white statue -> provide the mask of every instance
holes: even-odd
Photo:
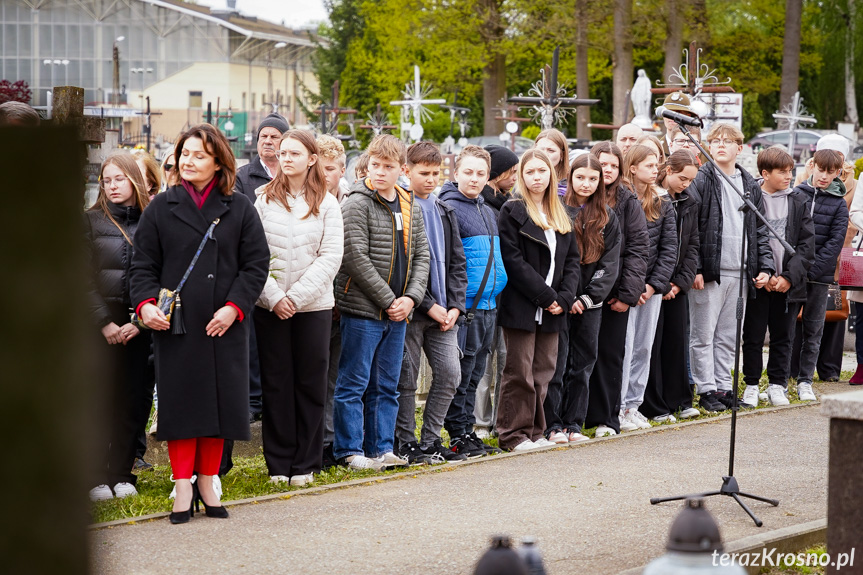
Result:
[[[630,93],[630,98],[635,115],[635,117],[632,122],[643,129],[652,129],[653,125],[651,118],[650,106],[652,97],[651,91],[651,83],[644,70],[639,68],[637,75],[638,76]]]

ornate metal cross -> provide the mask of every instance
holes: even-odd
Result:
[[[795,137],[798,124],[803,123],[812,124],[816,123],[816,118],[810,115],[802,103],[803,99],[797,91],[794,95],[791,101],[782,112],[773,113],[774,118],[779,121],[784,121],[788,123],[789,138],[788,151],[794,156]]]
[[[353,116],[359,112],[355,109],[339,107],[339,98],[340,84],[337,79],[332,87],[331,103],[322,102],[319,108],[313,112],[320,116],[320,120],[319,129],[322,134],[327,134],[336,135],[336,131],[339,121],[341,115],[348,115],[352,133],[354,132],[353,123]]]
[[[729,93],[735,90],[729,85],[732,81],[728,77],[721,82],[716,75],[716,70],[711,70],[709,66],[700,62],[700,55],[703,49],[697,47],[697,43],[693,40],[688,47],[683,49],[686,61],[673,71],[666,82],[656,81],[657,88],[651,88],[651,94],[666,94],[681,91],[695,98],[702,93]]]
[[[422,122],[431,119],[431,114],[426,106],[446,104],[446,99],[433,99],[427,98],[432,90],[431,86],[421,84],[419,65],[414,65],[414,81],[405,85],[405,89],[402,93],[404,100],[390,101],[390,105],[402,107],[402,123],[401,128],[403,140],[408,136],[416,142],[422,137]],[[412,111],[413,123],[409,122]]]
[[[533,108],[533,119],[545,129],[550,129],[556,124],[562,123],[570,113],[574,112],[577,106],[592,106],[600,101],[596,99],[583,99],[575,97],[566,97],[566,86],[558,83],[559,52],[561,47],[557,46],[553,53],[552,66],[546,65],[541,71],[541,79],[532,85],[526,97],[521,94],[515,97],[508,98],[507,101],[523,107],[529,106]]]
[[[359,126],[362,129],[371,130],[375,136],[379,136],[385,130],[392,130],[398,127],[394,125],[389,125],[387,116],[382,112],[380,103],[378,102],[376,106],[376,110],[374,114],[369,114],[367,117],[367,123]]]

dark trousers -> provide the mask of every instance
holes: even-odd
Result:
[[[462,356],[460,363],[461,379],[444,421],[444,429],[453,437],[472,432],[475,421],[474,410],[477,385],[484,375],[488,356],[491,350],[495,331],[497,310],[477,310],[471,323],[463,322],[459,324],[458,341]]]
[[[833,378],[839,379],[840,375],[844,345],[845,332],[847,328],[847,321],[840,321],[836,322],[825,322],[818,357],[816,363],[816,370],[821,381]],[[799,373],[799,362],[802,337],[802,322],[796,322],[795,329],[795,334],[792,351],[791,371],[792,375]],[[858,358],[863,358],[863,354],[860,350],[863,343],[863,337],[855,337],[860,343],[855,345],[858,352]],[[856,323],[863,326],[863,318]]]
[[[506,348],[515,352],[508,353],[501,381],[500,406],[495,426],[499,434],[499,444],[502,448],[510,450],[526,440],[538,440],[544,433],[546,425],[543,407],[548,384],[554,374],[556,362],[558,341],[558,333],[531,332],[503,327]]]
[[[598,338],[602,317],[602,309],[585,310],[582,314],[574,314],[569,316],[568,352],[561,390],[559,399],[551,397],[551,386],[545,403],[548,430],[563,430],[580,433],[586,417],[589,398],[589,383],[596,363],[599,343]],[[549,420],[549,407],[551,409],[553,420]]]
[[[137,449],[138,432],[145,426],[150,412],[145,409],[145,398],[149,395],[152,399],[154,375],[154,368],[148,361],[150,353],[150,333],[143,330],[139,335],[129,341],[125,346],[120,344],[108,346],[106,356],[109,361],[111,378],[106,387],[110,409],[101,444],[102,454],[98,478],[100,482],[112,487],[118,483],[125,482],[135,485],[137,478],[131,471]],[[122,326],[119,320],[114,322]]]
[[[588,406],[585,421],[585,427],[604,425],[619,433],[619,414],[623,367],[629,311],[621,312],[614,312],[609,305],[605,304],[602,309],[601,324],[598,337],[598,349],[597,360],[589,383]]]
[[[755,298],[747,302],[742,334],[743,376],[745,385],[758,385],[761,377],[763,365],[762,351],[766,333],[770,334],[769,356],[767,366],[767,373],[770,385],[780,385],[787,388],[787,380],[790,374],[790,364],[794,327],[800,304],[787,302],[786,293],[768,292],[763,289],[757,289]]]
[[[320,471],[322,463],[324,422],[324,407],[326,399],[330,331],[332,320],[332,310],[298,313],[286,320],[279,319],[275,313],[255,307],[255,325],[258,337],[263,399],[262,433],[264,455],[270,476],[280,475],[289,476],[307,474]]]
[[[254,314],[251,313],[249,331],[250,335],[249,340],[249,372],[250,402],[249,409],[251,414],[258,415],[262,413],[262,387],[261,370],[256,332],[254,322]]]
[[[569,352],[570,331],[569,326],[571,322],[568,317],[566,328],[559,333],[555,371],[550,382],[549,382],[545,400],[543,406],[547,428],[545,432],[549,433],[561,430],[563,426],[559,416],[563,392],[563,383]],[[567,312],[566,316],[570,316]]]
[[[687,293],[679,293],[674,299],[663,301],[661,307],[656,334],[652,348],[650,370],[643,402],[638,410],[647,417],[652,418],[692,407],[692,388],[690,384],[687,363],[689,352],[687,323],[689,319]]]

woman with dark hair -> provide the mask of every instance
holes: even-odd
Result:
[[[267,278],[269,251],[261,222],[247,196],[234,194],[235,158],[226,138],[210,124],[200,124],[182,134],[173,150],[177,163],[171,173],[178,183],[156,196],[142,217],[135,238],[136,246],[131,273],[132,304],[144,325],[153,330],[159,398],[158,438],[167,442],[176,488],[171,523],[189,522],[193,503],[203,502],[208,517],[228,517],[213,487],[213,476],[218,473],[224,440],[249,440],[248,323],[242,320],[251,312]],[[174,290],[188,271],[180,302],[169,319],[156,304],[160,288]],[[193,471],[198,472],[194,490],[191,481]]]
[[[558,195],[562,197],[566,193],[567,185],[567,179],[569,175],[569,163],[568,144],[565,135],[558,130],[553,128],[542,131],[536,136],[534,149],[542,150],[549,157],[555,170]]]
[[[560,340],[568,345],[566,364],[561,384],[555,385],[555,379],[550,385],[544,406],[547,426],[546,437],[553,443],[579,442],[588,439],[582,432],[588,406],[590,377],[596,361],[603,302],[608,295],[617,277],[619,262],[620,234],[616,213],[606,205],[602,169],[598,160],[589,154],[583,154],[573,160],[565,202],[574,218],[574,229],[581,259],[579,288],[573,305],[570,310],[568,338]]]
[[[654,421],[675,421],[675,417],[685,419],[699,416],[700,412],[692,406],[693,395],[689,380],[687,366],[688,347],[687,326],[689,319],[687,294],[695,278],[699,247],[698,218],[698,206],[686,191],[698,172],[698,160],[694,154],[685,148],[671,154],[660,168],[655,183],[667,191],[677,215],[676,221],[678,256],[670,281],[670,289],[663,297],[651,354],[650,369],[643,401],[638,411]]]
[[[137,495],[135,475],[131,472],[137,446],[137,436],[146,423],[150,411],[144,400],[152,394],[153,372],[148,360],[150,352],[150,338],[130,322],[129,268],[133,252],[133,238],[142,212],[149,202],[145,185],[134,159],[127,151],[110,153],[101,166],[99,192],[95,205],[85,213],[86,244],[92,272],[92,280],[89,294],[91,317],[107,343],[105,356],[110,363],[111,380],[107,389],[110,420],[105,426],[107,432],[100,447],[99,476],[106,481],[92,489],[89,495],[93,501]]]
[[[271,482],[305,486],[322,467],[324,422],[332,310],[335,304],[332,285],[340,266],[344,249],[342,216],[338,201],[334,195],[328,194],[324,172],[319,162],[318,147],[312,132],[291,129],[283,135],[277,155],[280,168],[271,182],[257,189],[255,207],[262,221],[270,252],[270,273],[256,306],[254,320],[261,366],[263,401],[262,427],[264,454]]]
[[[616,213],[620,230],[620,258],[618,275],[602,309],[601,325],[598,338],[598,355],[591,378],[585,427],[597,426],[596,436],[616,435],[620,429],[619,411],[628,316],[630,308],[637,305],[644,289],[648,257],[648,245],[647,222],[642,207],[634,193],[621,184],[621,170],[623,158],[619,148],[611,142],[600,142],[591,149],[591,155],[598,159],[603,172],[606,204]]]

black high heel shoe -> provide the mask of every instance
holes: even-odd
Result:
[[[193,494],[192,503],[191,501],[189,507],[186,511],[174,512],[172,511],[169,517],[170,522],[173,524],[179,524],[188,523],[194,515],[195,511],[193,504],[195,501],[196,490],[193,483]]]
[[[223,506],[213,507],[207,506],[202,497],[198,488],[197,483],[193,484],[193,498],[195,510],[200,511],[199,505],[202,503],[205,509],[205,514],[207,517],[218,518],[228,518],[229,516],[227,509]]]

